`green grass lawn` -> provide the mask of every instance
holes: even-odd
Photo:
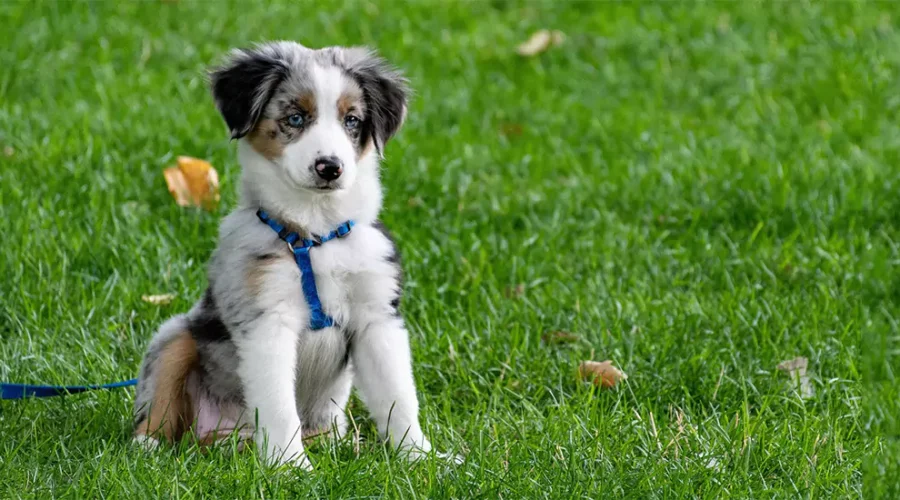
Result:
[[[516,2],[499,0],[462,3],[325,2],[260,6],[208,2],[0,3],[0,381],[83,384],[132,378],[151,334],[166,317],[189,308],[206,287],[205,263],[214,247],[218,221],[235,203],[238,166],[228,135],[207,91],[203,70],[231,47],[286,37],[311,46],[369,44],[407,72],[416,92],[405,128],[387,150],[385,221],[398,237],[408,278],[404,314],[410,325],[423,418],[438,449],[462,452],[467,461],[453,468],[434,460],[409,465],[380,444],[360,402],[350,403],[362,443],[322,441],[309,448],[316,472],[265,469],[253,452],[235,454],[227,445],[205,453],[186,445],[146,454],[130,445],[132,390],[0,403],[0,497],[148,498],[446,497],[467,498],[897,497],[900,453],[900,344],[900,4],[843,2],[705,3]],[[160,171],[182,153],[211,160],[223,179],[223,204],[216,213],[180,209],[168,194]],[[598,390],[575,379],[576,364],[583,359],[613,359],[630,377],[617,390]],[[560,29],[568,36],[563,45],[531,59],[518,56],[514,47],[539,28]],[[802,399],[775,365],[798,356],[808,357],[815,397]],[[577,334],[576,342],[547,345],[541,335],[560,330]],[[168,307],[144,303],[141,294],[177,293]]]

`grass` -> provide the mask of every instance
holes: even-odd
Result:
[[[900,97],[900,8],[889,2],[692,3],[520,2],[498,0],[464,3],[326,3],[259,6],[202,2],[0,3],[0,174],[0,380],[39,383],[101,382],[133,377],[151,332],[168,316],[187,309],[205,288],[205,263],[214,245],[218,219],[234,204],[238,170],[232,145],[207,93],[202,70],[229,48],[264,39],[291,38],[309,45],[370,44],[407,71],[417,92],[405,129],[387,149],[385,221],[398,236],[409,278],[404,313],[411,327],[422,415],[438,448],[465,453],[466,464],[450,469],[433,460],[410,466],[380,445],[360,403],[350,406],[364,441],[316,444],[310,448],[316,472],[262,469],[254,453],[233,453],[227,445],[204,454],[188,445],[147,454],[130,446],[130,390],[0,404],[0,497],[170,498],[333,497],[474,498],[897,497],[900,453],[900,391],[897,386],[900,327]],[[223,207],[212,214],[175,207],[160,173],[180,153],[208,158],[223,177]],[[602,391],[574,380],[578,361],[612,359],[631,376],[618,390]],[[530,59],[515,55],[515,46],[537,28],[563,29],[565,45]],[[815,397],[802,399],[775,366],[798,355],[809,358]],[[555,329],[574,332],[578,342],[547,345],[540,336]],[[177,293],[166,308],[143,303],[141,294]]]

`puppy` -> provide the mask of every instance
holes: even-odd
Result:
[[[292,42],[278,42],[233,52],[224,65],[211,71],[211,88],[217,107],[237,144],[242,171],[240,205],[221,222],[218,245],[208,266],[208,290],[188,313],[168,319],[152,339],[141,365],[135,403],[135,440],[154,445],[158,439],[177,440],[190,431],[202,444],[212,443],[234,432],[254,441],[267,461],[311,468],[301,438],[326,431],[342,436],[348,430],[344,409],[354,385],[384,437],[416,459],[432,449],[419,423],[408,334],[398,310],[401,292],[401,271],[396,246],[377,218],[383,202],[378,165],[385,145],[401,126],[406,116],[408,89],[405,77],[368,49],[335,47],[313,50]]]

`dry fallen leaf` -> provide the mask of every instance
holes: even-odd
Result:
[[[13,147],[9,146],[5,146],[3,150],[3,152],[4,156],[8,157],[12,157],[15,153],[15,151]]]
[[[157,295],[143,295],[142,300],[151,304],[156,305],[167,305],[175,298],[175,294],[161,294]]]
[[[179,206],[200,206],[208,210],[214,209],[220,200],[219,189],[219,181],[217,173],[210,163],[199,159],[179,155],[177,159],[177,166],[166,168],[163,172],[170,192]]]
[[[723,13],[718,16],[716,23],[716,27],[717,31],[721,34],[725,34],[729,32],[731,28],[731,22],[729,14]]]
[[[167,184],[168,189],[175,199],[177,204],[181,206],[189,206],[191,197],[190,193],[183,175],[177,167],[171,167],[164,169],[163,173]]]
[[[777,365],[777,369],[788,374],[793,384],[793,388],[797,389],[801,398],[808,399],[814,396],[815,392],[807,373],[808,363],[808,359],[804,357],[800,357],[782,362]]]
[[[543,334],[541,338],[544,343],[549,344],[556,344],[573,343],[580,340],[579,336],[569,332],[563,331],[548,331]]]
[[[551,30],[541,29],[532,34],[530,38],[517,47],[518,54],[528,57],[533,56],[545,51],[552,46],[558,46],[564,41],[565,36],[561,31],[557,30],[549,31]]]
[[[510,136],[515,137],[521,136],[524,130],[523,126],[520,124],[512,122],[505,122],[500,124],[499,129],[500,132],[503,136],[510,137]]]
[[[504,292],[504,296],[507,298],[516,298],[520,297],[524,294],[525,290],[525,284],[520,283],[513,286],[509,286],[505,287]]]
[[[578,373],[581,380],[587,380],[605,388],[613,388],[619,381],[627,379],[627,375],[616,368],[612,365],[612,361],[607,360],[602,362],[590,361],[583,361],[578,368]]]
[[[781,362],[777,367],[778,370],[791,374],[796,373],[800,375],[805,375],[808,367],[808,359],[804,357],[799,357],[794,359]]]

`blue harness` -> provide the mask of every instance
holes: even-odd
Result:
[[[343,237],[350,233],[354,223],[352,219],[342,224],[328,234],[323,236],[313,235],[313,239],[302,238],[297,232],[289,232],[285,226],[274,220],[265,211],[261,209],[257,211],[258,218],[277,233],[279,238],[286,242],[293,254],[296,263],[301,273],[301,285],[303,293],[310,310],[310,328],[315,331],[334,325],[334,319],[323,311],[316,285],[310,257],[310,251],[313,247],[321,245],[333,239]]]

